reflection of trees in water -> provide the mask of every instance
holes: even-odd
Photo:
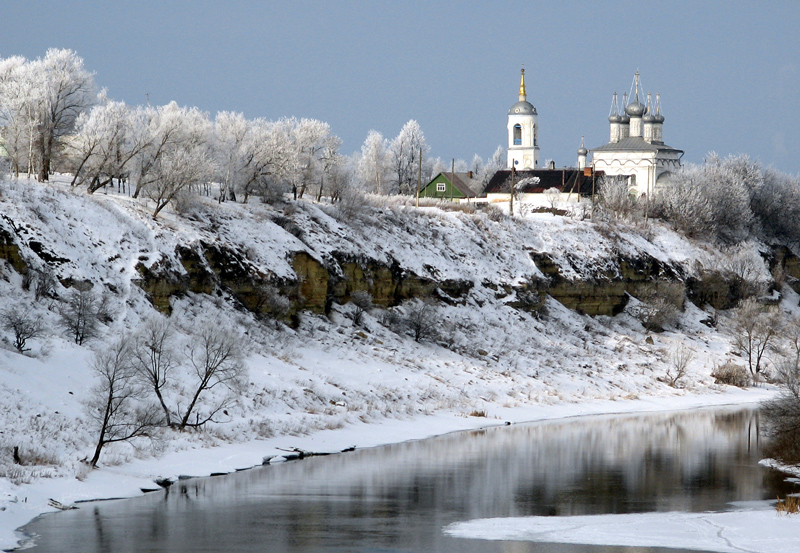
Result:
[[[718,410],[585,418],[487,429],[383,447],[259,468],[226,477],[177,482],[167,494],[121,503],[108,512],[125,522],[121,531],[119,524],[101,524],[104,542],[113,533],[117,549],[123,550],[128,536],[150,535],[150,543],[185,544],[184,548],[163,550],[191,551],[194,545],[213,543],[223,534],[230,543],[230,550],[240,550],[248,535],[265,535],[275,550],[311,552],[331,550],[331,543],[346,550],[354,543],[373,543],[404,550],[453,551],[436,545],[447,539],[440,529],[452,521],[482,517],[721,509],[730,501],[774,496],[785,483],[771,472],[758,468],[759,445],[754,433],[758,420],[756,411]],[[459,549],[460,553],[488,550],[482,541],[475,549]],[[75,522],[70,528],[80,529],[86,526]]]

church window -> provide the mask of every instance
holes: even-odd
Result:
[[[444,192],[446,191],[446,187],[445,183],[441,182],[437,183],[437,189],[436,187],[437,192]]]
[[[522,144],[521,133],[521,126],[522,125],[518,124],[514,126],[513,135],[513,139],[514,145],[520,145]]]

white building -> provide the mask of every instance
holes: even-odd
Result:
[[[610,176],[623,176],[628,178],[630,190],[638,195],[652,195],[656,187],[681,167],[681,158],[684,152],[664,144],[662,132],[664,117],[661,113],[660,95],[656,94],[655,114],[651,106],[651,94],[647,95],[646,105],[641,103],[639,97],[639,75],[638,70],[635,75],[635,95],[631,103],[627,104],[627,93],[623,97],[623,111],[619,113],[616,93],[614,93],[609,121],[610,125],[610,141],[605,145],[591,150],[593,168]],[[584,150],[583,146],[579,152],[579,159]]]
[[[508,159],[507,163],[508,169],[525,170],[535,169],[539,167],[538,127],[536,108],[528,102],[525,85],[525,72],[522,68],[519,95],[519,101],[510,107],[508,114],[508,121],[507,125],[508,135]]]

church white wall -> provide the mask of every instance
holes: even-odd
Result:
[[[508,116],[508,123],[507,127],[508,135],[508,151],[507,166],[510,168],[515,166],[518,170],[539,168],[538,127],[536,115],[518,115],[512,114]],[[521,145],[514,145],[514,128],[518,123],[521,128]]]
[[[631,188],[638,195],[645,194],[652,195],[655,191],[655,185],[659,176],[665,172],[676,172],[680,167],[680,159],[679,154],[647,152],[618,152],[593,152],[593,159],[592,164],[596,171],[604,171],[607,176],[630,176],[634,177]]]

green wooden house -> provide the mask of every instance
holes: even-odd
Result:
[[[472,171],[468,172],[442,172],[435,176],[428,184],[423,186],[420,190],[420,198],[432,198],[457,200],[465,198],[474,198],[482,196],[482,183],[476,179]]]

